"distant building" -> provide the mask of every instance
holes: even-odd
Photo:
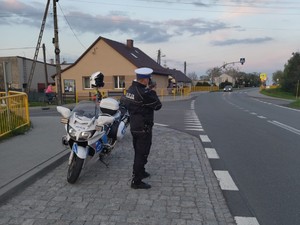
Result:
[[[33,62],[33,60],[24,57],[16,56],[10,57],[0,57],[0,90],[5,90],[4,77],[4,70],[3,66],[5,66],[7,85],[10,90],[24,91],[28,80]],[[44,92],[44,90],[47,86],[47,83],[55,83],[51,76],[56,73],[56,66],[48,63],[44,64],[44,62],[37,61],[32,80],[30,91],[35,92]],[[47,71],[47,78],[46,76],[45,67]]]
[[[173,85],[177,85],[175,86],[181,88],[185,87],[189,87],[189,89],[192,85],[192,80],[188,77],[182,72],[180,70],[172,69],[168,69],[169,73],[170,73],[169,80],[169,84]]]
[[[227,74],[223,74],[218,77],[214,77],[214,83],[218,86],[222,83],[228,81],[228,82],[232,83],[233,87],[235,84],[235,79],[231,76]]]
[[[167,69],[163,67],[146,54],[140,49],[134,46],[134,41],[129,39],[124,43],[117,42],[100,36],[73,64],[61,63],[61,73],[62,93],[76,93],[80,96],[88,96],[93,90],[90,84],[90,75],[100,70],[104,75],[104,81],[105,83],[104,90],[115,91],[122,91],[130,86],[132,82],[136,77],[134,70],[141,67],[149,67],[153,69],[152,79],[156,81],[159,94],[167,94],[171,79],[177,87],[190,87],[192,83],[191,79],[179,70],[173,69]],[[3,62],[5,62],[8,85],[10,89],[16,90],[25,91],[32,65],[33,60],[22,57],[16,56],[14,57],[0,57],[0,89],[4,90]],[[43,92],[49,82],[57,86],[55,83],[56,70],[56,66],[53,59],[48,63],[44,64],[43,62],[37,61],[30,88],[30,92]]]

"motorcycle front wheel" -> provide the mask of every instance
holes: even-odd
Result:
[[[67,179],[68,182],[72,184],[74,184],[78,178],[82,169],[83,163],[84,163],[84,159],[80,159],[75,153],[73,157],[73,158],[68,168]]]

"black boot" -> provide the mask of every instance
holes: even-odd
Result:
[[[142,175],[142,179],[144,179],[150,177],[150,173],[149,173],[145,171],[144,171]]]
[[[131,188],[136,189],[150,189],[151,187],[152,186],[142,181],[136,181],[132,180],[131,184]]]
[[[145,171],[141,174],[140,178],[143,179],[147,178],[151,176],[150,173],[149,173]],[[134,172],[133,171],[132,177],[135,178],[136,177]]]

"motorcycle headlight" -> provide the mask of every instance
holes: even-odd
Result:
[[[81,141],[85,141],[93,136],[95,132],[95,130],[89,131],[76,132],[76,129],[72,128],[74,127],[69,126],[68,128],[68,132],[71,138],[75,140]]]
[[[76,130],[70,126],[69,125],[68,131],[69,135],[73,138],[76,138]]]
[[[80,132],[78,139],[78,141],[88,141],[86,140],[92,137],[96,131],[94,130],[90,131],[86,131]]]
[[[79,137],[79,139],[87,139],[93,134],[91,132],[83,131],[85,132],[80,132]]]

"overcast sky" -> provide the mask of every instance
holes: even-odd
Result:
[[[238,62],[234,66],[241,71],[248,72],[266,73],[270,77],[273,72],[284,69],[284,65],[291,56],[292,52],[300,51],[300,0],[125,0],[112,0],[108,1],[100,0],[60,0],[57,4],[59,39],[61,51],[61,61],[73,62],[100,36],[120,42],[125,44],[127,39],[133,39],[135,47],[139,48],[156,61],[158,50],[162,51],[162,64],[183,71],[185,60],[187,64],[187,73],[205,74],[208,69],[221,66],[225,63],[238,61],[241,57],[246,59],[246,63],[242,67]],[[33,59],[47,0],[0,0],[0,56],[21,56]],[[54,47],[51,40],[54,36],[53,25],[53,9],[51,0],[42,42],[46,45],[48,61],[54,57]],[[40,51],[38,59],[42,60],[42,51]]]

